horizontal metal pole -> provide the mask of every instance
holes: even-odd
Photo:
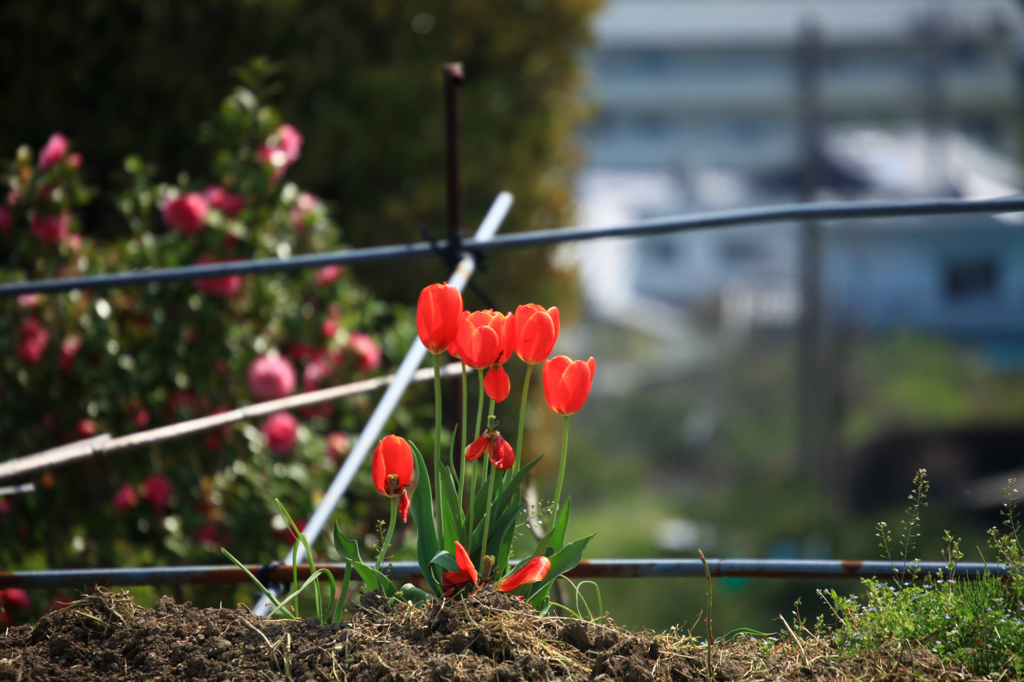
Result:
[[[34,571],[0,572],[0,588],[89,588],[98,585],[240,584],[252,582],[241,569],[232,565],[193,565],[160,567],[63,569]],[[710,574],[716,578],[835,579],[889,578],[894,575],[894,565],[887,561],[858,561],[779,559],[708,559]],[[704,578],[704,568],[699,559],[597,559],[583,562],[566,574],[571,578],[634,578],[639,577]],[[975,579],[984,575],[1007,576],[1010,570],[1004,566],[973,562],[957,564],[955,577]],[[914,579],[921,579],[928,575],[949,577],[945,562],[922,562],[917,564],[895,563],[895,575],[915,570]],[[389,563],[384,570],[394,581],[409,581],[421,577],[418,564],[410,561]],[[270,582],[291,582],[293,569],[287,565],[278,565],[269,572]],[[344,563],[319,564],[316,568],[326,568],[339,578],[344,574]],[[300,581],[309,578],[309,565],[300,565],[297,570]],[[261,567],[250,564],[247,569],[255,575]]]
[[[292,410],[363,394],[388,386],[395,380],[395,373],[253,404],[227,411],[116,437],[104,434],[0,462],[0,481],[63,466],[80,460],[175,439],[288,410]],[[450,363],[442,367],[441,376],[445,378],[461,376],[462,363]],[[417,383],[434,379],[433,368],[423,368],[413,373],[411,380]],[[471,373],[475,370],[466,368]]]
[[[505,234],[486,241],[465,238],[462,243],[464,249],[479,252],[537,247],[555,243],[614,237],[634,237],[691,230],[719,228],[760,223],[814,220],[821,221],[971,213],[994,214],[1024,211],[1024,195],[988,200],[932,199],[897,201],[796,203],[686,214],[637,221],[600,228],[574,227]],[[31,280],[0,285],[0,296],[11,296],[29,293],[48,293],[78,289],[103,289],[157,282],[179,281],[230,275],[281,272],[333,265],[353,265],[430,256],[447,247],[447,240],[441,240],[434,245],[424,242],[298,255],[284,259],[272,258],[202,264],[68,278]]]

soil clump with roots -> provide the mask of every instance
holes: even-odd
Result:
[[[350,621],[325,626],[315,618],[294,621],[266,619],[243,609],[199,609],[163,596],[152,610],[137,606],[129,595],[100,591],[41,618],[36,624],[13,627],[0,634],[0,681],[27,682],[34,680],[207,680],[247,682],[334,680],[346,682],[500,682],[578,680],[645,682],[731,681],[735,680],[966,679],[962,672],[942,668],[933,656],[903,654],[871,660],[840,657],[823,638],[785,638],[771,646],[750,637],[712,645],[709,670],[708,648],[698,638],[680,634],[635,633],[618,627],[608,618],[595,621],[540,616],[521,601],[485,587],[461,601],[440,600],[420,605],[401,602],[389,604],[380,593],[365,594]]]

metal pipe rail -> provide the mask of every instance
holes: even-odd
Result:
[[[996,214],[1024,211],[1024,196],[1017,196],[986,200],[932,199],[902,201],[793,203],[764,207],[733,209],[663,217],[598,228],[569,227],[501,235],[489,240],[465,239],[461,243],[464,250],[479,253],[490,251],[538,247],[556,243],[614,237],[632,237],[701,229],[721,228],[759,223],[813,220],[817,221],[973,213]],[[0,284],[0,296],[13,296],[29,293],[49,293],[79,289],[103,289],[157,282],[177,281],[240,274],[283,272],[334,264],[349,265],[431,256],[447,248],[448,242],[444,240],[434,243],[423,242],[297,255],[286,259],[270,258],[194,265],[76,277],[37,280]]]
[[[92,568],[7,572],[0,572],[0,588],[88,588],[98,585],[243,584],[251,582],[251,578],[234,565],[193,565],[129,568]],[[715,578],[836,579],[883,578],[901,576],[901,580],[920,580],[927,576],[950,578],[950,573],[945,562],[905,563],[901,562],[782,559],[707,559],[710,573]],[[705,578],[704,567],[699,559],[596,559],[582,562],[565,576],[577,579],[651,577],[672,578]],[[1002,577],[1011,576],[1012,570],[1004,565],[992,565],[976,562],[965,562],[957,565],[952,573],[956,578],[977,579],[987,575]],[[395,581],[409,581],[422,577],[417,562],[402,561],[389,564],[385,571]],[[291,565],[279,565],[268,571],[268,582],[290,583],[293,578]],[[345,563],[318,564],[317,569],[326,568],[339,578],[343,576]],[[307,563],[297,567],[299,580],[305,580],[311,574]],[[261,567],[250,564],[247,568],[255,576]]]

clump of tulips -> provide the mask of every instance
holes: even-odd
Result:
[[[378,491],[392,499],[392,516],[375,570],[388,550],[397,513],[410,510],[417,528],[417,557],[425,580],[434,596],[454,597],[483,584],[493,584],[498,590],[516,593],[544,612],[549,604],[548,594],[555,579],[578,564],[590,537],[566,543],[570,501],[561,499],[568,442],[568,418],[586,402],[594,376],[594,361],[573,361],[563,356],[548,359],[559,334],[559,309],[530,304],[506,314],[490,310],[465,312],[460,292],[446,283],[427,286],[420,295],[417,311],[417,328],[420,339],[434,358],[436,415],[432,476],[422,455],[414,445],[393,434],[383,439],[373,454],[373,480]],[[564,417],[562,453],[549,529],[530,554],[513,567],[510,555],[517,522],[527,510],[520,489],[539,458],[525,462],[521,450],[527,393],[534,366],[543,363],[544,394],[549,406]],[[455,464],[455,438],[446,463],[442,458],[440,377],[441,355],[446,352],[463,362],[463,396],[466,392],[467,368],[475,369],[480,382],[474,430],[468,429],[467,401],[463,401],[460,467]],[[510,395],[510,382],[503,366],[515,355],[527,364],[515,449],[498,431],[495,407]],[[408,584],[400,590],[407,599],[422,600],[431,597],[428,592]],[[349,560],[359,560],[346,554],[345,547],[355,545],[336,531],[336,547]],[[389,594],[399,593],[386,579],[376,581]],[[486,422],[483,418],[485,395],[490,401]]]
[[[336,549],[347,562],[339,601],[330,604],[326,617],[340,618],[339,603],[344,604],[353,566],[369,590],[380,588],[388,598],[399,596],[418,602],[434,597],[456,598],[485,584],[521,597],[543,613],[551,606],[548,594],[555,579],[578,564],[592,535],[566,543],[570,498],[561,499],[567,453],[569,417],[585,404],[594,378],[595,360],[575,361],[563,356],[548,359],[559,334],[559,309],[529,304],[505,315],[491,310],[465,312],[460,292],[446,283],[427,286],[420,295],[417,311],[418,336],[434,359],[436,415],[432,475],[416,445],[394,434],[383,437],[372,455],[372,483],[391,502],[390,521],[373,567],[363,562],[356,542],[344,536],[336,524],[334,538]],[[530,554],[513,566],[511,555],[516,526],[527,508],[521,492],[523,483],[540,458],[524,461],[521,449],[527,394],[534,365],[542,364],[543,393],[550,408],[564,417],[561,461],[548,529]],[[463,396],[466,392],[467,367],[477,371],[480,386],[473,440],[467,444],[467,401],[463,401],[460,467],[456,465],[454,437],[447,462],[442,461],[441,434],[440,356],[446,352],[462,361]],[[410,512],[417,529],[417,559],[430,592],[408,583],[398,590],[381,570],[399,515],[405,523]],[[515,448],[499,433],[494,409],[510,395],[510,382],[503,365],[515,355],[527,364]],[[310,579],[281,603],[264,590],[280,611],[307,587],[314,587],[319,616],[325,618],[317,578],[325,573],[335,594],[334,578],[326,568],[316,569],[310,557]],[[279,503],[280,512],[311,557],[305,538]],[[483,421],[485,396],[491,400],[487,420]]]

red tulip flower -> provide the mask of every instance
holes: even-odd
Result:
[[[478,370],[482,370],[499,363],[506,354],[508,344],[506,340],[507,319],[505,315],[489,310],[472,312],[462,320],[459,326],[456,341],[462,361],[468,366]]]
[[[498,582],[496,586],[499,591],[510,591],[524,584],[535,583],[544,579],[551,567],[550,559],[542,556],[532,558],[521,565],[513,572]]]
[[[476,569],[466,550],[459,541],[455,541],[456,555],[456,561],[461,571],[449,571],[442,574],[442,586],[443,596],[447,598],[452,597],[456,589],[470,583],[476,584],[478,581],[478,574]]]
[[[494,365],[488,371],[484,380],[484,386],[487,396],[499,403],[506,399],[510,392],[510,381],[508,376],[503,367],[499,365]]]
[[[550,359],[543,367],[543,382],[545,398],[549,406],[557,413],[566,416],[572,415],[583,406],[591,389],[595,368],[595,362],[593,356],[586,362],[578,360],[574,362],[564,355]]]
[[[445,283],[429,285],[421,291],[417,307],[417,330],[419,337],[430,353],[437,355],[445,351],[455,340],[463,314],[463,304],[461,294],[458,289]]]
[[[535,303],[517,307],[515,315],[515,353],[525,362],[531,365],[540,363],[547,359],[551,352],[557,339],[560,327],[558,307],[553,307],[547,310]]]
[[[393,435],[389,435],[380,441],[373,454],[371,470],[373,483],[380,493],[389,497],[399,497],[411,482],[414,466],[412,451],[406,439]]]

